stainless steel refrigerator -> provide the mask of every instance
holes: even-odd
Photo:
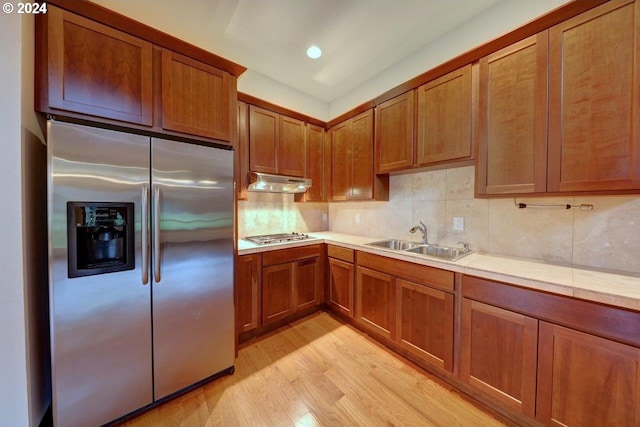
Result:
[[[48,163],[49,283],[52,363],[53,425],[66,427],[100,425],[121,417],[217,374],[233,372],[234,356],[233,272],[234,226],[233,151],[225,149],[55,121],[48,121]]]

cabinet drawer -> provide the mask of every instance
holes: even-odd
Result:
[[[275,265],[312,257],[320,256],[321,252],[321,246],[319,245],[314,245],[292,248],[273,251],[263,253],[263,266]]]
[[[354,250],[337,246],[332,245],[328,245],[328,257],[339,259],[346,262],[353,263],[354,261]]]
[[[357,265],[373,269],[387,274],[423,285],[437,288],[452,292],[454,289],[454,273],[449,271],[390,258],[359,251],[357,253]]]

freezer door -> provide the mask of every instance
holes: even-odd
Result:
[[[141,252],[142,196],[149,183],[150,165],[150,138],[101,129],[58,122],[48,122],[48,165],[49,277],[52,366],[52,391],[54,426],[79,426],[102,425],[152,402],[152,352],[150,300],[150,286],[143,284]],[[134,263],[127,270],[87,276],[69,278],[67,202],[133,204]],[[78,251],[89,251],[88,245],[78,244]]]
[[[160,139],[152,139],[152,247],[154,374],[154,397],[158,400],[232,366],[234,362],[233,252],[234,224],[233,151]]]

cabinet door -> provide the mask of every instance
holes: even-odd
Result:
[[[289,263],[285,264],[277,265],[262,268],[262,320],[263,326],[286,317],[294,312],[293,291],[293,275],[294,263]]]
[[[389,340],[394,340],[395,336],[395,295],[394,280],[392,276],[362,267],[356,267],[356,320],[367,329]]]
[[[293,296],[295,305],[295,312],[303,309],[320,304],[320,289],[321,265],[318,257],[313,258],[299,261],[294,264]]]
[[[418,88],[417,132],[417,164],[422,165],[471,157],[472,68],[468,65],[423,85]]]
[[[349,138],[349,121],[336,125],[331,130],[331,200],[334,201],[343,201],[348,199],[350,193],[352,160],[351,144]]]
[[[550,29],[549,126],[549,156],[548,191],[568,191],[613,190],[640,188],[640,132],[638,128],[640,121],[640,3],[626,0],[614,0],[568,20]]]
[[[396,297],[397,305],[396,311],[397,317],[397,342],[405,349],[429,363],[452,373],[453,367],[453,333],[454,311],[454,298],[451,294],[400,279],[396,279],[397,293]]]
[[[545,31],[483,58],[479,61],[479,107],[476,122],[476,140],[478,147],[478,163],[476,169],[477,194],[496,194],[546,192],[547,150],[547,104],[548,32]]]
[[[279,118],[279,114],[251,105],[249,107],[249,149],[250,171],[277,174],[277,167],[276,153],[280,133]]]
[[[352,319],[354,316],[354,267],[352,263],[345,262],[334,258],[329,258],[329,279],[328,302],[331,307]]]
[[[329,158],[324,155],[328,152],[324,140],[325,133],[324,128],[310,124],[306,124],[306,170],[305,177],[312,180],[312,186],[304,193],[300,193],[296,194],[296,201],[318,202],[322,202],[326,201],[326,188],[325,181],[328,177],[327,170],[330,171]]]
[[[349,193],[349,200],[371,200],[374,196],[374,175],[373,171],[374,165],[373,147],[374,143],[373,136],[373,110],[369,110],[351,119],[350,130],[350,136],[352,153],[351,178],[351,187]]]
[[[235,101],[231,103],[230,95],[231,89],[231,79],[228,73],[211,66],[167,50],[162,50],[162,125],[163,129],[231,142],[231,108],[235,108]]]
[[[461,356],[460,375],[463,380],[528,416],[534,417],[535,410],[537,344],[538,320],[516,313],[464,298],[462,303],[461,324]]]
[[[302,177],[304,176],[304,169],[306,152],[305,145],[305,122],[283,115],[279,115],[279,125],[280,127],[279,138],[277,142],[277,152],[276,156],[277,162],[277,170],[279,174]]]
[[[145,41],[57,8],[50,5],[47,16],[48,38],[48,107],[148,126],[152,126],[153,97],[152,44]]]
[[[237,260],[236,271],[237,319],[237,332],[240,333],[254,329],[260,325],[260,313],[261,299],[260,288],[261,256],[258,254],[254,255],[249,255],[239,256]]]
[[[376,138],[375,143],[376,165],[375,169],[376,173],[386,173],[390,171],[409,168],[413,165],[414,149],[414,104],[415,92],[411,91],[383,103],[376,107],[375,112]]]
[[[583,426],[587,425],[626,426],[640,426],[640,349],[566,328],[540,321],[540,340],[537,419],[546,425],[559,426]]]
[[[249,167],[249,152],[248,129],[248,105],[242,101],[238,101],[237,104],[238,114],[237,118],[238,122],[238,140],[235,152],[236,160],[236,169],[235,169],[237,188],[236,187],[237,200],[246,200],[247,198],[248,175]]]

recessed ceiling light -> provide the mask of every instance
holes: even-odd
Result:
[[[307,56],[312,59],[318,59],[322,54],[322,52],[320,48],[316,46],[312,46],[307,49]]]

